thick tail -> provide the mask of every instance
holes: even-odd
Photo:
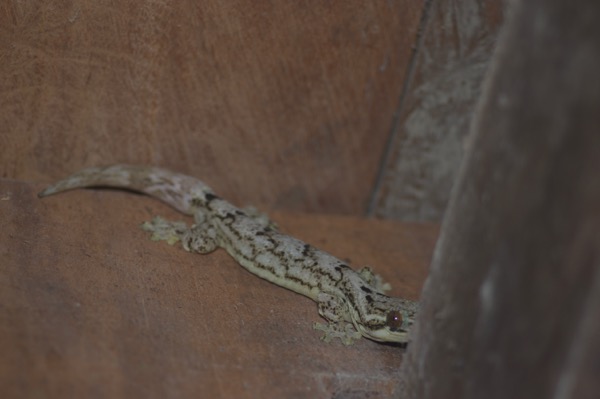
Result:
[[[210,198],[214,198],[214,194],[208,186],[198,179],[155,167],[124,165],[114,165],[109,167],[84,169],[57,183],[47,188],[38,194],[40,198],[76,188],[99,186],[122,188],[145,193],[167,203],[183,213],[192,214],[193,209],[206,204]]]

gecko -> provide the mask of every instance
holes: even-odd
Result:
[[[309,244],[280,232],[277,226],[266,217],[253,210],[239,208],[216,195],[211,188],[199,179],[157,167],[126,165],[114,165],[106,167],[84,169],[50,186],[37,195],[41,198],[68,190],[87,187],[109,187],[125,189],[143,193],[163,201],[182,213],[193,217],[195,223],[189,227],[184,221],[168,221],[156,216],[152,221],[143,223],[142,228],[151,233],[152,240],[166,240],[170,245],[180,242],[185,250],[205,255],[221,247],[243,267],[257,276],[307,297],[317,303],[319,313],[328,323],[314,323],[313,328],[323,332],[321,339],[328,342],[337,337],[347,346],[362,337],[375,341],[405,344],[409,342],[409,332],[418,310],[418,303],[408,299],[386,296],[385,291],[390,288],[368,266],[356,271],[345,262]]]

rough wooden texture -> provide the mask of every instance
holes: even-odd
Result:
[[[464,143],[480,91],[482,80],[493,51],[503,16],[504,1],[462,0],[432,0],[422,22],[421,40],[417,44],[417,51],[411,73],[405,83],[405,94],[400,105],[399,117],[392,133],[387,156],[384,160],[379,183],[374,194],[369,213],[382,217],[406,220],[441,220],[464,153]]]
[[[255,277],[236,264],[223,250],[206,256],[191,254],[162,242],[151,242],[138,224],[158,214],[173,219],[182,217],[163,204],[149,198],[113,190],[79,190],[40,200],[35,195],[43,186],[0,179],[0,260],[0,391],[5,398],[71,397],[150,398],[180,397],[233,398],[361,398],[390,397],[398,387],[396,375],[405,350],[364,340],[348,348],[338,342],[327,344],[320,341],[311,324],[320,320],[315,302]],[[282,229],[350,261],[355,266],[370,264],[394,285],[393,293],[416,299],[425,275],[438,229],[435,225],[394,223],[347,218],[278,213],[273,216]]]
[[[160,165],[222,183],[222,195],[271,208],[354,213],[364,212],[397,105],[423,5],[420,1],[367,2],[353,0],[343,2],[301,1],[258,2],[251,0],[216,1],[150,1],[62,0],[49,2],[29,0],[3,2],[0,9],[0,177],[48,182],[84,167],[122,162]]]
[[[419,329],[402,366],[401,375],[405,389],[398,397],[423,398],[597,398],[600,391],[600,172],[600,24],[600,2],[593,0],[517,0],[496,55],[482,105],[476,118],[470,151],[451,202],[434,256],[431,273],[425,285]]]

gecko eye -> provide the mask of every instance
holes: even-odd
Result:
[[[399,311],[393,310],[389,312],[388,313],[386,319],[386,324],[390,329],[392,331],[398,331],[401,329],[403,322],[402,314]]]

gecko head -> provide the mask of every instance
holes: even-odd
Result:
[[[368,303],[367,311],[353,323],[364,337],[381,342],[408,343],[409,339],[409,331],[414,322],[418,307],[418,303],[400,298],[393,298],[382,295],[372,295],[371,299]]]

